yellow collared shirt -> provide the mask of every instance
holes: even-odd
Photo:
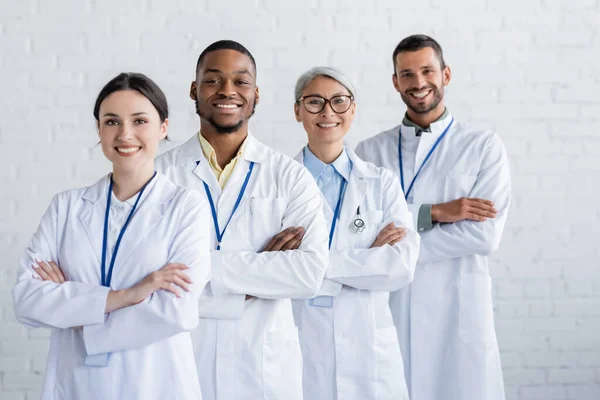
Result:
[[[216,153],[214,149],[208,141],[204,138],[199,131],[198,135],[203,153],[215,175],[222,190],[225,185],[236,165],[238,160],[242,156],[247,140],[247,136],[246,138],[240,147],[236,156],[223,168],[221,168],[217,160]]]

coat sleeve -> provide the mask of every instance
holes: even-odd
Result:
[[[173,294],[160,289],[139,304],[117,310],[107,315],[103,324],[85,326],[83,330],[84,344],[88,355],[92,355],[143,347],[185,331],[193,330],[198,325],[198,303],[199,295],[209,279],[210,269],[210,246],[207,215],[210,215],[206,201],[198,193],[189,191],[183,207],[178,231],[170,247],[168,263],[180,263],[190,267],[186,272],[193,282],[190,293],[181,291],[181,299]]]
[[[299,165],[296,177],[290,183],[288,202],[282,222],[282,227],[301,226],[305,228],[305,234],[299,249],[295,250],[258,253],[254,251],[215,251],[211,253],[212,278],[211,282],[212,293],[216,296],[231,294],[247,294],[264,299],[303,298],[313,298],[320,288],[328,262],[328,239],[325,219],[322,212],[322,202],[318,187],[308,172]]]
[[[58,258],[58,229],[59,210],[67,205],[68,201],[67,194],[63,193],[55,196],[41,220],[22,257],[21,257],[17,281],[12,290],[13,302],[16,318],[27,327],[62,328],[96,324],[101,324],[104,320],[104,313],[109,289],[100,285],[69,281],[62,284],[57,284],[50,281],[42,281],[32,268],[36,260],[53,261],[60,265]]]
[[[357,289],[381,291],[395,291],[408,284],[412,281],[419,253],[419,236],[415,230],[412,216],[408,209],[399,184],[389,171],[383,169],[382,204],[384,214],[383,223],[377,228],[380,230],[391,222],[408,230],[404,239],[392,246],[388,245],[380,247],[364,249],[355,248],[351,249],[331,250],[329,267],[326,273],[326,278]]]
[[[498,212],[496,218],[481,222],[465,220],[450,224],[436,224],[432,230],[422,233],[421,238],[420,262],[428,263],[442,261],[477,254],[486,256],[498,248],[502,233],[505,225],[511,197],[511,184],[508,160],[504,146],[497,135],[491,135],[486,142],[483,154],[481,167],[474,186],[468,197],[491,200]]]
[[[211,283],[209,282],[202,293],[199,302],[199,316],[202,318],[225,319],[231,320],[236,319],[240,319],[243,315],[245,307],[245,294],[228,294],[215,296],[212,291]],[[211,258],[213,258],[212,253],[217,252],[217,250],[211,250]]]

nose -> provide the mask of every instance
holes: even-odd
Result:
[[[133,139],[133,127],[128,123],[124,123],[120,125],[120,127],[117,138],[118,139],[122,141],[129,141]]]
[[[228,97],[234,96],[236,93],[232,80],[227,79],[225,80],[224,80],[219,89],[218,93]]]
[[[427,85],[427,81],[423,75],[418,74],[415,79],[416,79],[415,83],[417,88],[419,88],[419,89],[424,87]]]
[[[326,117],[327,116],[333,116],[335,113],[332,108],[331,103],[330,101],[326,101],[325,105],[322,111],[321,110],[321,115]]]

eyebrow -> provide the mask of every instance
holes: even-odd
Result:
[[[245,69],[241,69],[243,70],[238,70],[233,73],[238,74],[245,74],[251,76],[253,76],[252,75],[249,70]],[[218,69],[208,68],[207,68],[205,72],[208,73],[222,73],[222,71]]]
[[[426,65],[418,68],[421,70],[424,69],[430,69],[435,68],[431,65]],[[412,70],[410,69],[405,69],[398,71],[401,73],[408,72],[412,72]]]
[[[344,96],[351,97],[352,95],[348,93],[338,92],[336,93],[334,93],[332,97],[340,96]],[[301,97],[309,97],[313,96],[320,97],[324,98],[323,97],[321,94],[315,93],[311,93],[313,94],[308,94]]]
[[[121,117],[117,114],[113,113],[106,113],[102,116],[105,117]],[[131,116],[148,115],[146,112],[139,112],[131,114]]]

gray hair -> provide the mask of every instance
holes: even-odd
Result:
[[[304,90],[317,76],[325,76],[334,79],[346,88],[354,98],[356,92],[354,86],[348,77],[338,69],[331,67],[320,66],[322,67],[315,67],[302,74],[298,79],[295,86],[295,102],[301,97]]]

